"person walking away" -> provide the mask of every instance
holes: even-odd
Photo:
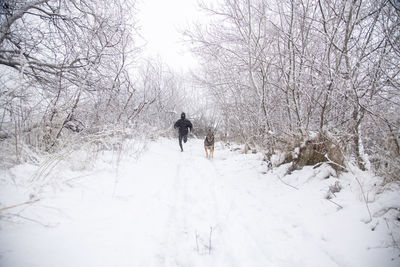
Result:
[[[193,126],[191,122],[187,119],[186,120],[186,116],[184,112],[182,112],[181,115],[181,119],[180,119],[174,124],[174,128],[177,129],[178,127],[179,139],[179,145],[181,149],[181,152],[183,152],[182,140],[183,140],[185,144],[187,141],[187,137],[189,130],[192,131]]]

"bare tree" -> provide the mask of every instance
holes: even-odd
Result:
[[[24,141],[37,147],[43,147],[47,150],[53,149],[64,131],[80,132],[84,130],[91,132],[111,122],[120,121],[122,117],[121,113],[127,111],[135,91],[130,71],[134,57],[138,50],[134,45],[135,22],[131,17],[134,13],[132,1],[94,1],[90,0],[78,1],[51,0],[33,1],[12,0],[1,4],[0,67],[3,74],[0,80],[3,86],[0,98],[2,110],[1,132],[4,138],[14,136],[17,156],[19,142]]]
[[[398,147],[398,137],[399,125],[393,112],[397,112],[399,103],[398,92],[399,67],[394,63],[399,60],[398,39],[399,8],[396,1],[328,1],[306,0],[299,1],[225,0],[216,9],[202,4],[203,10],[212,16],[207,26],[195,25],[186,31],[185,35],[193,50],[204,63],[203,73],[200,80],[215,98],[229,133],[245,142],[253,141],[267,146],[272,150],[281,140],[306,139],[313,132],[328,131],[341,137],[349,146],[342,147],[361,169],[369,167],[367,152],[372,155],[378,146],[372,145],[371,139],[377,141],[371,129],[382,131],[394,148]],[[390,112],[382,112],[383,105],[390,108]]]

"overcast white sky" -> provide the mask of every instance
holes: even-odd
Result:
[[[181,42],[182,38],[178,30],[183,28],[191,21],[199,17],[199,11],[197,5],[197,0],[144,0],[138,5],[139,13],[139,23],[141,26],[141,33],[148,42],[145,52],[148,55],[161,57],[163,61],[175,69],[185,71],[187,68],[195,66],[195,61]]]

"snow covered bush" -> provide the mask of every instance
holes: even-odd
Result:
[[[327,132],[322,133],[320,132],[313,138],[307,140],[301,144],[299,149],[295,153],[293,158],[295,166],[295,168],[300,168],[307,165],[315,165],[320,163],[327,162],[331,165],[331,167],[338,171],[341,170],[343,171],[344,161],[344,157],[341,146],[334,140],[332,136],[328,135]]]
[[[345,163],[345,158],[342,149],[343,145],[331,134],[326,131],[322,132],[310,134],[309,138],[302,140],[299,138],[293,138],[286,141],[283,139],[280,140],[279,145],[274,154],[267,152],[265,160],[271,162],[272,166],[276,167],[282,164],[288,163],[292,163],[291,170],[300,169],[306,166],[317,166],[327,162],[335,171],[344,171]]]

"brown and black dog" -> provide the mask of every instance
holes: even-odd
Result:
[[[214,135],[210,128],[208,131],[208,132],[206,137],[204,141],[204,146],[207,158],[213,158],[214,150]],[[211,152],[209,153],[208,154],[208,149]]]

